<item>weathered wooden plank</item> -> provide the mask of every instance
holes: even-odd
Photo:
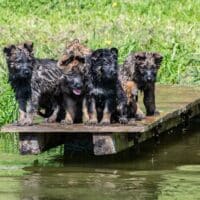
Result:
[[[128,125],[124,126],[119,124],[115,124],[108,126],[98,126],[100,125],[92,126],[88,126],[80,124],[72,125],[64,125],[56,124],[51,124],[41,123],[41,124],[30,126],[24,126],[24,127],[13,125],[7,125],[3,127],[2,126],[1,132],[13,132],[28,133],[32,132],[33,133],[41,133],[41,131],[44,133],[53,133],[57,132],[62,133],[82,133],[107,132],[111,133],[116,132],[141,132],[145,131],[143,126],[138,126]]]

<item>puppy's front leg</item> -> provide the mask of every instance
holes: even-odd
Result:
[[[152,83],[149,87],[145,88],[144,93],[144,103],[146,110],[147,116],[151,116],[156,114],[155,96],[155,84]]]
[[[59,108],[60,108],[57,104],[56,107],[55,107],[53,112],[51,116],[47,118],[46,117],[46,122],[51,123],[55,123],[56,121],[59,110]]]
[[[70,112],[68,111],[70,110],[66,110],[65,120],[60,123],[65,123],[69,125],[73,124],[73,118]]]
[[[110,109],[109,102],[110,101],[106,100],[104,109],[103,113],[103,117],[100,123],[101,125],[105,125],[110,124],[111,118],[111,114]]]
[[[118,79],[116,87],[117,91],[117,110],[119,114],[119,123],[123,124],[127,124],[128,123],[127,114],[127,106],[128,100],[125,92],[120,81]]]
[[[88,124],[97,124],[98,122],[97,118],[96,103],[94,98],[91,98],[89,101],[88,110],[89,108],[89,119]]]
[[[19,106],[19,118],[17,122],[17,125],[23,125],[24,123],[24,121],[26,117],[26,100],[24,99],[20,99],[18,100]]]
[[[90,118],[89,119],[88,107],[86,98],[84,98],[82,104],[82,112],[83,114],[82,119],[83,123],[87,123],[88,122]]]
[[[140,108],[139,104],[137,103],[136,117],[137,120],[141,120],[145,118],[145,114],[144,113]]]
[[[37,113],[39,105],[39,100],[40,94],[37,92],[32,91],[32,95],[30,100],[27,103],[26,110],[27,112],[26,117],[23,123],[23,125],[27,125],[29,126],[33,124],[33,121],[34,117]]]
[[[66,113],[65,115],[65,119],[61,121],[61,123],[70,125],[73,124],[75,116],[76,108],[76,106],[73,100],[74,99],[72,99],[68,96],[65,97],[65,101],[64,105]]]

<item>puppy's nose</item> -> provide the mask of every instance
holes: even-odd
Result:
[[[23,71],[24,75],[30,75],[30,70],[26,69]]]
[[[82,86],[83,85],[79,82],[74,82],[74,86],[77,88],[81,88]]]
[[[152,78],[148,76],[147,79],[149,81],[153,80],[152,79]]]
[[[112,76],[116,76],[117,74],[118,73],[114,70],[111,70],[111,74]]]

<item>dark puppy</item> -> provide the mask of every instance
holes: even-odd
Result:
[[[58,110],[58,106],[62,100],[62,96],[60,88],[60,82],[63,76],[61,70],[56,66],[57,62],[53,60],[47,59],[38,59],[34,57],[33,52],[33,43],[25,43],[21,45],[12,45],[4,48],[4,52],[6,56],[7,63],[9,72],[9,81],[15,92],[17,100],[19,104],[19,111],[20,113],[18,123],[20,125],[31,125],[33,122],[33,117],[41,107],[51,110],[52,109],[51,114],[50,121],[54,121],[56,117]],[[47,108],[45,104],[50,104],[51,108]]]
[[[62,123],[70,124],[77,123],[81,123],[82,121],[82,116],[84,111],[82,110],[83,108],[83,101],[85,92],[85,88],[83,76],[82,74],[75,71],[71,71],[70,74],[68,71],[67,77],[66,75],[61,84],[61,88],[63,92],[63,100],[64,98],[63,104],[62,104],[65,111],[65,115],[63,121],[62,119]]]
[[[62,89],[64,97],[64,99],[65,119],[61,122],[69,124],[84,122],[88,121],[89,119],[85,100],[84,100],[86,88],[85,87],[85,83],[88,75],[89,67],[86,61],[88,56],[91,54],[91,50],[86,47],[83,45],[76,39],[76,40],[72,41],[65,49],[62,56],[61,57],[58,62],[58,67],[62,70],[65,75],[66,73],[65,79],[62,83]]]
[[[123,123],[127,123],[126,108],[127,103],[127,99],[124,91],[123,91],[121,83],[118,78],[118,51],[115,47],[110,49],[99,49],[93,52],[90,59],[91,59],[90,72],[90,77],[89,81],[87,85],[88,90],[87,95],[89,115],[90,118],[88,123],[94,124],[98,122],[102,124],[110,124],[113,115],[118,111],[119,115],[119,122]]]
[[[146,110],[147,117],[148,116],[154,115],[156,114],[155,95],[155,85],[157,72],[161,64],[163,58],[160,54],[156,53],[141,52],[137,53],[134,53],[129,55],[125,61],[121,69],[121,75],[127,79],[125,80],[133,81],[136,83],[139,90],[143,91],[144,95],[144,103]]]

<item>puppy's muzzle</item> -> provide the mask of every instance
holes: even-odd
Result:
[[[27,69],[23,70],[23,75],[26,76],[30,76],[31,75],[31,71]]]
[[[155,80],[155,76],[154,75],[151,71],[147,71],[144,77],[144,80],[147,82],[154,82]]]
[[[81,95],[83,86],[83,84],[81,80],[77,78],[75,78],[73,82],[73,93],[76,95]]]
[[[27,69],[22,69],[20,72],[20,76],[24,78],[30,78],[31,77],[32,71],[30,69],[26,68]]]

